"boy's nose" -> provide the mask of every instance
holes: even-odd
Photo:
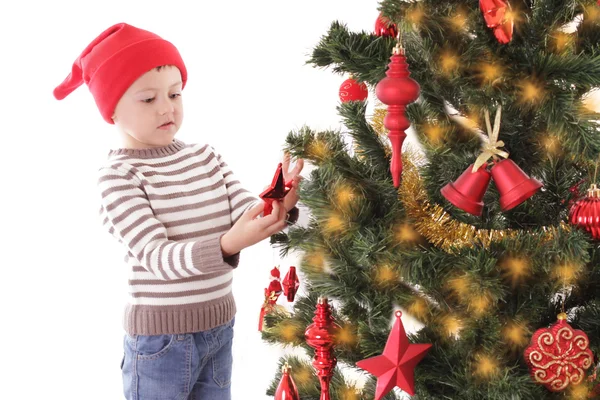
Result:
[[[159,111],[161,115],[174,112],[174,105],[168,100],[162,100],[160,104],[159,105]]]

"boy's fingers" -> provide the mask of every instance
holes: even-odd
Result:
[[[265,206],[265,202],[261,200],[258,204],[247,210],[244,214],[248,216],[248,218],[252,220],[259,216],[263,211]]]

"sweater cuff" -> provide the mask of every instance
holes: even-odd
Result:
[[[237,268],[237,267],[239,264],[240,256],[240,252],[239,252],[235,254],[227,257],[224,257],[223,260],[233,268]]]
[[[293,224],[297,222],[299,215],[299,210],[295,205],[293,208],[289,210],[287,214],[286,221],[289,224]]]
[[[223,270],[227,270],[229,265],[224,262],[220,241],[221,236],[207,240],[195,241],[192,247],[192,260],[194,267],[204,273],[214,272]]]

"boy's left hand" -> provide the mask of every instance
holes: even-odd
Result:
[[[284,198],[283,200],[283,204],[286,210],[287,211],[291,210],[296,204],[299,199],[297,191],[299,187],[299,184],[302,178],[300,174],[303,168],[304,163],[303,159],[297,159],[294,167],[290,172],[290,162],[291,157],[289,153],[285,151],[284,156],[282,164],[282,170],[284,182],[292,181],[292,188]]]

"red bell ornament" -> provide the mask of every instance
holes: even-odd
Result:
[[[399,187],[401,179],[402,167],[402,162],[401,155],[403,142],[406,137],[405,130],[409,128],[410,122],[405,114],[406,105],[414,101],[418,98],[420,91],[420,87],[418,83],[409,77],[408,65],[405,58],[403,49],[399,44],[395,48],[386,72],[386,77],[379,81],[375,89],[377,98],[383,103],[389,106],[384,120],[384,125],[389,131],[388,136],[392,146],[392,155],[390,168],[395,188]]]
[[[579,200],[571,207],[569,214],[569,220],[570,224],[583,229],[590,233],[592,237],[596,240],[600,238],[600,191],[596,184],[592,184],[586,197]]]
[[[475,216],[481,216],[483,208],[483,198],[491,179],[491,173],[484,167],[479,168],[476,172],[472,172],[473,164],[457,178],[455,182],[450,182],[441,189],[441,194],[451,203],[458,208]]]
[[[282,369],[282,376],[279,384],[276,391],[275,396],[275,400],[300,400],[299,392],[292,377],[290,373],[291,367],[286,363]]]
[[[517,206],[535,194],[544,184],[535,179],[528,176],[520,168],[516,163],[509,159],[504,159],[494,164],[491,170],[492,177],[500,194],[500,206],[503,211],[509,210]]]

